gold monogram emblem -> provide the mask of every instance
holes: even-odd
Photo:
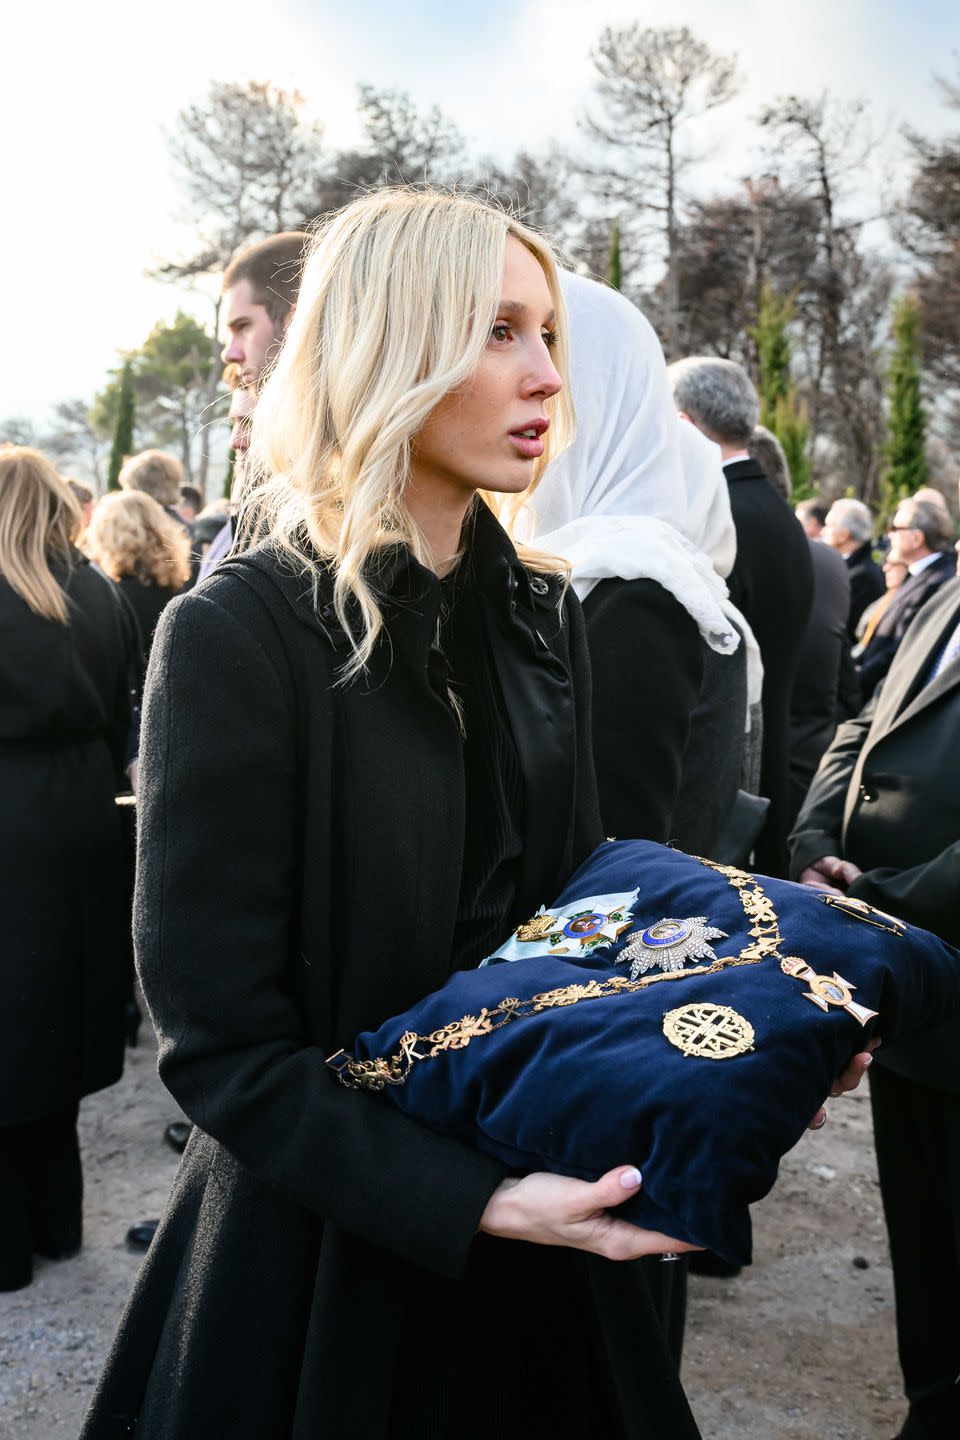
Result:
[[[687,1056],[720,1060],[746,1053],[754,1048],[754,1029],[748,1020],[729,1006],[711,1004],[699,1004],[680,1007],[664,1014],[663,1032],[668,1040]]]

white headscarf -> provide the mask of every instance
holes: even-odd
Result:
[[[571,562],[573,587],[582,600],[603,578],[652,579],[669,591],[695,620],[706,643],[720,653],[732,653],[740,643],[739,629],[757,649],[749,626],[729,600],[724,578],[731,571],[737,550],[735,533],[719,448],[676,414],[658,336],[638,309],[612,289],[568,272],[560,273],[570,321],[571,387],[578,425],[575,442],[548,469],[517,524],[518,537]]]

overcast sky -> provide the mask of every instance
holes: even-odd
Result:
[[[0,51],[6,57],[0,95],[0,267],[3,321],[0,348],[0,414],[39,417],[56,399],[93,396],[121,349],[139,345],[154,322],[191,299],[143,277],[146,267],[177,252],[185,238],[177,226],[178,197],[166,155],[165,136],[180,106],[203,97],[211,80],[264,80],[303,91],[333,147],[356,139],[355,86],[358,81],[408,90],[422,107],[437,103],[462,127],[474,152],[506,158],[520,146],[537,149],[552,140],[577,141],[576,117],[590,96],[590,47],[603,23],[664,24],[664,7],[642,0],[482,0],[469,6],[453,0],[274,0],[269,8],[260,0],[171,0],[145,5],[134,0],[34,0],[0,23]],[[773,10],[768,0],[674,0],[668,23],[686,24],[718,51],[738,53],[747,79],[743,95],[711,123],[714,157],[700,184],[733,185],[755,162],[749,120],[765,102],[782,93],[817,94],[826,86],[839,97],[869,99],[877,127],[887,132],[884,177],[869,188],[894,187],[904,164],[897,130],[905,122],[930,133],[960,127],[960,118],[943,108],[931,72],[952,73],[960,36],[955,4],[940,0],[820,0]]]

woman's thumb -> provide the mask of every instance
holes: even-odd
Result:
[[[642,1183],[641,1172],[635,1166],[622,1166],[608,1172],[595,1183],[594,1190],[598,1208],[613,1208],[637,1193]]]

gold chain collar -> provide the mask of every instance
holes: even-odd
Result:
[[[474,1038],[492,1033],[507,1024],[550,1009],[614,995],[634,993],[654,984],[716,973],[726,968],[754,964],[772,956],[782,958],[779,953],[782,938],[773,904],[753,875],[738,869],[695,856],[705,866],[726,877],[736,890],[745,914],[751,922],[749,943],[735,956],[718,958],[710,963],[679,970],[645,976],[633,981],[621,975],[565,986],[521,1000],[510,996],[491,1009],[483,1008],[478,1015],[467,1015],[424,1036],[410,1030],[401,1035],[397,1054],[361,1061],[342,1049],[325,1061],[346,1087],[380,1092],[388,1085],[403,1086],[415,1063],[469,1045]]]

